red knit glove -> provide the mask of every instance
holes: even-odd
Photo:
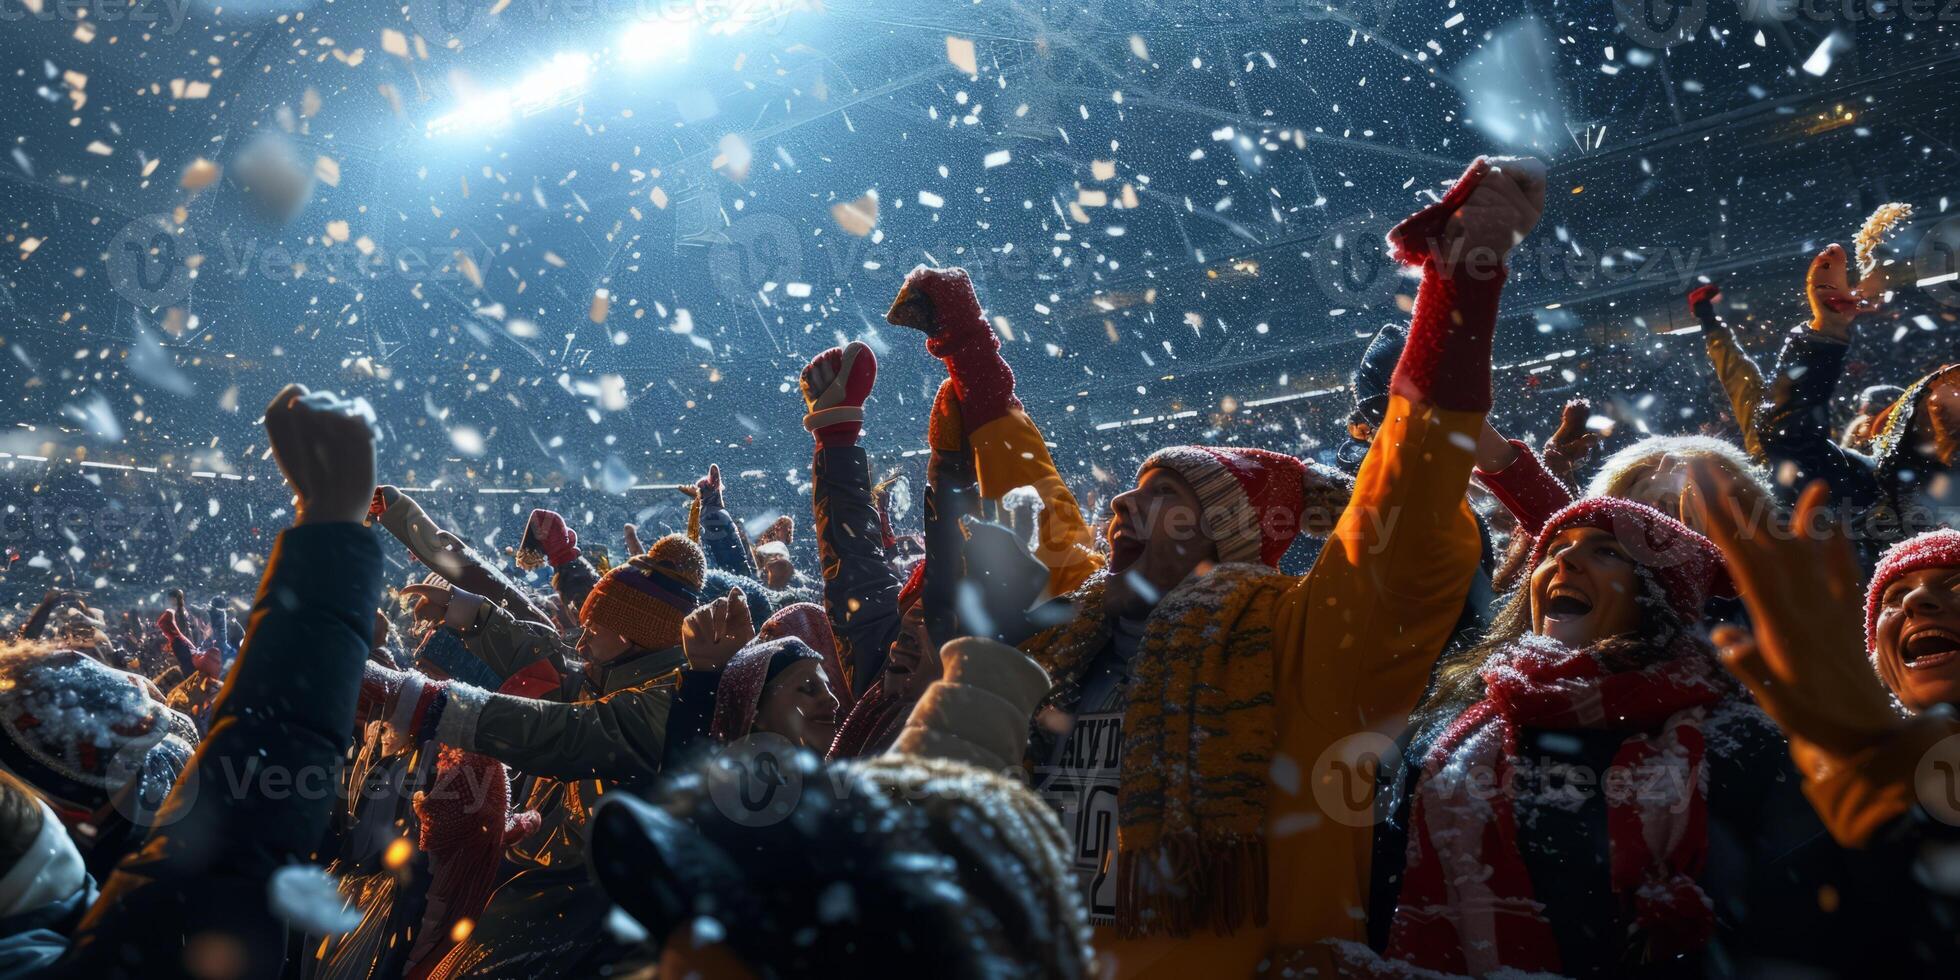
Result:
[[[725,509],[725,505],[721,475],[717,464],[710,464],[708,474],[695,482],[696,496],[704,510],[716,510]]]
[[[820,448],[853,447],[860,437],[864,413],[863,407],[874,386],[877,368],[876,359],[869,347],[859,341],[841,348],[832,348],[814,357],[802,371],[800,385],[808,409],[803,423],[814,435]]]
[[[1712,314],[1713,303],[1721,296],[1721,290],[1719,284],[1711,282],[1698,285],[1688,294],[1688,301],[1691,311],[1702,317]]]
[[[1408,338],[1390,385],[1392,391],[1453,411],[1488,412],[1492,401],[1490,379],[1491,352],[1499,299],[1507,272],[1504,262],[1518,235],[1534,226],[1543,207],[1543,168],[1534,161],[1498,164],[1511,169],[1495,178],[1490,195],[1476,194],[1495,171],[1492,161],[1479,157],[1441,200],[1399,223],[1388,235],[1392,254],[1403,263],[1423,269]]]
[[[1014,394],[1014,374],[1000,354],[1000,339],[984,316],[967,271],[960,268],[933,269],[922,265],[911,271],[887,315],[888,322],[921,330],[927,334],[927,351],[945,362],[969,433],[1021,406]]]
[[[556,568],[579,558],[581,553],[577,546],[577,533],[568,527],[563,517],[556,512],[546,509],[534,509],[530,514],[523,542],[519,550],[535,550],[541,553],[552,567]]]
[[[224,671],[224,661],[222,653],[215,646],[207,646],[193,653],[192,661],[198,672],[214,680],[222,680]]]
[[[365,661],[358,702],[358,711],[364,716],[369,716],[389,706],[400,690],[409,672],[387,667],[371,660]]]

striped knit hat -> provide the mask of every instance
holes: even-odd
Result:
[[[1258,562],[1275,568],[1299,532],[1303,509],[1304,464],[1292,456],[1254,448],[1175,446],[1151,454],[1139,469],[1139,479],[1153,467],[1167,467],[1182,477],[1200,499],[1203,531],[1216,543],[1220,562]]]
[[[615,632],[641,649],[662,650],[680,645],[683,619],[699,605],[706,560],[698,545],[682,535],[670,534],[656,541],[647,552],[609,570],[590,591],[581,610],[581,623]]]

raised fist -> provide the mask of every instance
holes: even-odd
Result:
[[[721,670],[756,635],[746,598],[739,588],[732,588],[728,595],[699,607],[687,616],[683,623],[682,649],[690,669],[700,671]]]
[[[330,392],[310,392],[304,385],[292,384],[281,390],[266,409],[264,421],[273,455],[294,493],[295,525],[322,523],[361,523],[368,515],[375,496],[375,444],[378,438],[373,412],[364,399],[343,400]]]

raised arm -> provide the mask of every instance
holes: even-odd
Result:
[[[695,498],[699,508],[699,542],[708,560],[709,565],[745,577],[760,580],[753,557],[736,521],[726,505],[719,465],[711,464],[707,475],[695,484]]]
[[[356,701],[381,586],[382,558],[374,533],[361,526],[374,481],[374,435],[364,407],[294,385],[280,392],[264,416],[272,451],[297,498],[295,525],[279,535],[267,564],[235,666],[213,712],[210,730],[165,803],[143,847],[119,866],[79,929],[58,973],[79,976],[182,974],[187,939],[199,936],[223,936],[231,969],[239,976],[277,976],[284,966],[288,925],[274,914],[267,899],[269,878],[280,868],[307,860],[325,835],[335,797],[330,791],[354,725]],[[286,792],[271,792],[275,772]]]
[[[567,613],[565,620],[569,623],[577,623],[578,612],[598,578],[597,571],[579,549],[577,532],[570,528],[562,516],[554,511],[540,508],[532,510],[514,558],[520,567],[531,570],[548,564],[553,569],[551,583]]]
[[[1066,595],[1103,564],[1091,530],[1054,464],[1041,433],[1015,396],[1014,374],[1000,354],[1000,340],[985,317],[965,269],[933,269],[922,266],[911,272],[887,316],[890,323],[919,329],[927,335],[926,349],[945,364],[957,401],[964,434],[972,449],[980,495],[995,501],[1021,485],[1034,488],[1044,502],[1034,542],[1034,553],[1051,572],[1047,596]]]
[[[824,587],[825,605],[835,633],[852,664],[853,686],[862,691],[876,678],[899,628],[898,595],[902,584],[883,558],[881,521],[874,505],[868,455],[857,443],[865,416],[864,406],[876,381],[876,359],[867,345],[856,342],[818,354],[802,371],[801,385],[808,410],[804,422],[816,441],[812,466],[813,508]]]
[[[466,650],[501,682],[544,661],[556,668],[562,664],[561,639],[555,628],[514,618],[508,611],[470,592],[433,585],[411,585],[401,590],[403,595],[416,599],[415,615],[419,620],[452,632]]]
[[[1719,284],[1703,283],[1688,294],[1689,307],[1700,323],[1706,352],[1731,406],[1731,411],[1741,431],[1745,448],[1759,463],[1765,456],[1755,427],[1755,414],[1762,400],[1764,380],[1760,369],[1754,360],[1737,342],[1731,329],[1716,311],[1715,304],[1721,295]]]
[[[550,618],[532,604],[521,589],[456,535],[441,527],[411,498],[393,486],[382,486],[375,490],[368,515],[409,548],[415,557],[453,585],[483,596],[510,610],[517,618],[550,625]]]
[[[1861,510],[1878,501],[1879,489],[1870,458],[1838,445],[1832,436],[1829,403],[1841,377],[1856,317],[1877,307],[1851,293],[1848,286],[1848,257],[1841,246],[1833,244],[1814,257],[1806,282],[1814,316],[1808,327],[1795,329],[1787,337],[1766,397],[1755,416],[1756,432],[1767,461],[1774,472],[1789,463],[1796,468],[1800,486],[1816,478],[1826,481],[1836,502]]]

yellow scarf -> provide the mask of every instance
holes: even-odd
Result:
[[[1272,621],[1278,598],[1298,580],[1257,564],[1226,564],[1179,584],[1151,612],[1137,656],[1124,714],[1118,829],[1117,929],[1125,937],[1188,935],[1197,928],[1228,935],[1248,922],[1263,927],[1267,912],[1265,824],[1276,730],[1273,700]],[[1021,648],[1046,669],[1056,683],[1043,705],[1065,708],[1079,700],[1081,677],[1111,639],[1103,604],[1106,574],[1099,572],[1069,597],[1078,618],[1028,639]],[[1037,754],[1051,746],[1053,736],[1036,728]]]

